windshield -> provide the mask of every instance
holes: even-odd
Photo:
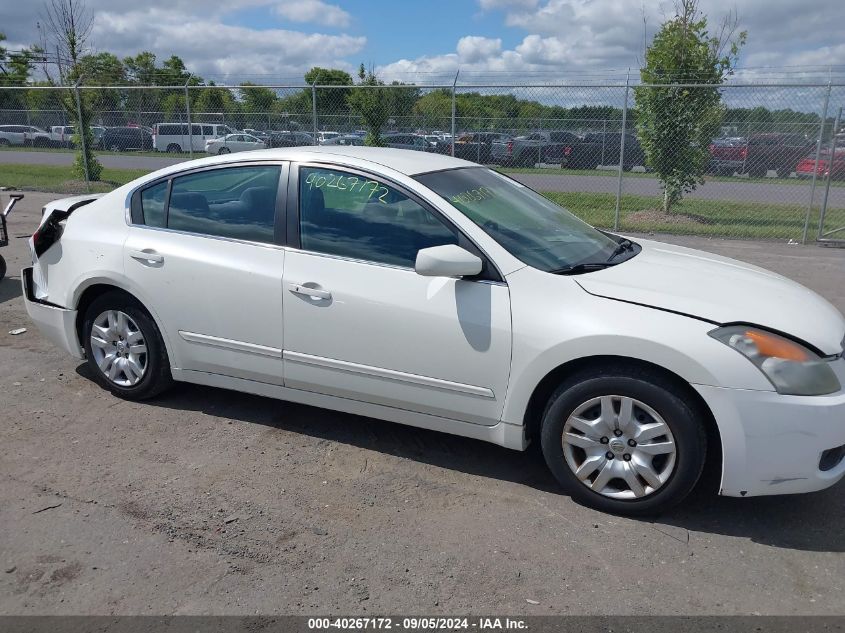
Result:
[[[518,182],[487,168],[462,168],[419,175],[415,178],[451,203],[518,259],[533,267],[550,272],[580,264],[606,262],[615,252],[619,243],[576,217],[566,210]]]

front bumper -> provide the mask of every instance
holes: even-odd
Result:
[[[729,496],[753,496],[812,492],[832,486],[845,476],[845,458],[830,466],[830,459],[820,465],[824,453],[845,444],[845,388],[834,394],[819,396],[787,396],[773,392],[731,389],[700,385],[693,385],[709,406],[717,422],[721,436],[723,459],[721,494]],[[845,386],[845,358],[835,361],[840,382]]]
[[[84,352],[79,343],[76,329],[77,311],[68,309],[37,299],[34,294],[32,281],[33,269],[29,267],[22,270],[21,275],[23,295],[27,313],[38,329],[48,340],[63,349],[73,357],[80,360],[84,359]]]

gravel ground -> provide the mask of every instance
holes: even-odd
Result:
[[[91,383],[84,367],[48,344],[28,323],[20,296],[18,269],[29,260],[25,241],[47,196],[30,193],[11,220],[12,245],[2,251],[13,272],[0,286],[0,614],[197,614],[314,613],[705,614],[845,614],[845,509],[843,484],[813,495],[744,499],[715,498],[712,480],[682,507],[654,521],[627,520],[584,509],[559,492],[535,449],[522,454],[475,441],[233,392],[185,385],[152,402],[137,404],[118,400]],[[675,241],[765,265],[809,285],[845,309],[845,250],[671,237]],[[16,337],[7,333],[21,325],[30,329]]]

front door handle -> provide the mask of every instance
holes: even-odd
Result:
[[[164,261],[164,257],[151,249],[144,249],[146,250],[130,251],[129,255],[134,259],[144,264],[162,264]]]
[[[289,283],[288,286],[289,291],[295,294],[306,296],[317,299],[324,300],[331,300],[332,296],[331,292],[297,283]]]

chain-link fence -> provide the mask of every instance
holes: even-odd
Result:
[[[650,86],[444,85],[399,85],[287,86],[105,86],[0,88],[0,186],[4,184],[3,164],[28,164],[43,169],[70,169],[74,149],[87,138],[98,160],[106,167],[103,188],[179,160],[269,147],[376,144],[451,155],[494,167],[541,192],[596,226],[625,232],[668,233],[762,239],[845,241],[845,150],[840,111],[845,102],[844,85],[694,85]],[[90,136],[76,134],[78,120],[90,121]],[[83,182],[96,179],[87,173],[77,175]]]

